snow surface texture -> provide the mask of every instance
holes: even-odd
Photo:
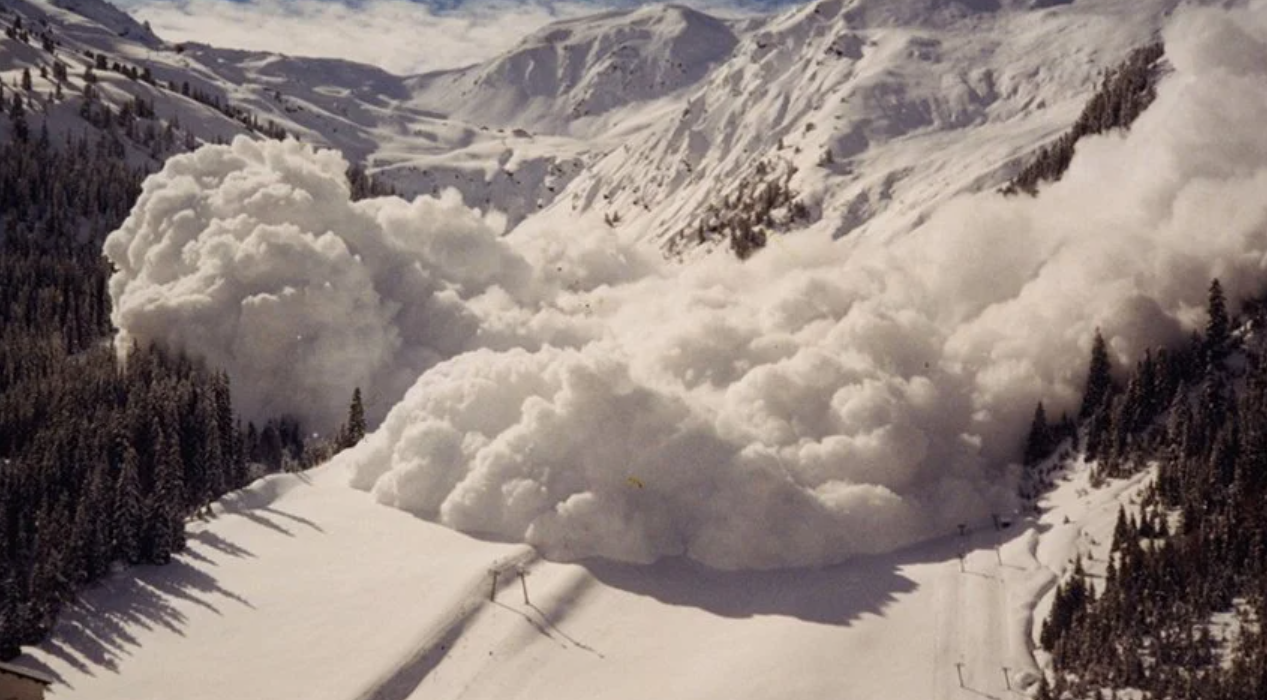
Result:
[[[153,73],[161,85],[189,83],[194,94],[230,102],[314,145],[336,148],[410,195],[458,188],[468,204],[505,213],[508,226],[549,230],[601,225],[606,217],[624,238],[655,240],[670,254],[689,258],[726,245],[723,229],[695,248],[697,224],[719,223],[709,208],[731,209],[742,182],[757,187],[790,173],[787,184],[806,208],[813,236],[902,236],[955,194],[995,188],[1026,154],[1070,125],[1104,70],[1153,37],[1176,0],[1089,0],[1055,5],[1027,0],[823,0],[765,17],[726,21],[670,4],[615,11],[551,25],[483,64],[406,78],[350,61],[157,42],[144,28],[96,0],[75,0],[80,15],[42,0],[7,0],[33,26],[49,23],[70,73],[63,101],[45,97],[55,86],[38,75],[51,57],[20,42],[0,42],[0,77],[12,84],[29,67],[36,83],[28,109],[33,128],[48,124],[54,140],[81,133],[82,70],[98,52]],[[242,123],[182,94],[102,70],[95,92],[116,110],[136,96],[153,102],[160,118],[190,131],[194,142],[228,141],[245,131]],[[787,228],[791,210],[784,205],[770,212],[773,229]],[[128,147],[135,164],[158,167],[146,149]]]
[[[1030,652],[1035,617],[1049,607],[1053,586],[1078,555],[1092,574],[1103,572],[1118,505],[1136,497],[1146,476],[1090,490],[1088,465],[1078,464],[1049,494],[1038,526],[993,531],[988,521],[964,537],[951,534],[909,550],[816,570],[722,573],[676,560],[645,567],[593,561],[580,565],[541,561],[525,546],[479,541],[378,504],[341,483],[347,477],[332,469],[270,477],[219,501],[207,522],[191,522],[189,548],[166,567],[137,567],[100,582],[64,611],[49,640],[20,660],[59,679],[49,697],[91,700],[294,700],[433,700],[483,698],[571,700],[837,698],[844,700],[974,700],[1012,697],[1007,688],[1033,690],[1037,669]]]
[[[667,253],[688,258],[726,243],[723,230],[695,249],[698,224],[725,226],[709,209],[732,210],[743,182],[761,184],[791,173],[787,184],[806,207],[814,236],[903,235],[951,197],[1001,185],[1018,159],[1071,124],[1103,72],[1133,48],[1153,40],[1174,0],[1139,0],[1131,4],[1086,0],[1045,8],[1026,0],[971,2],[949,0],[822,0],[758,21],[729,25],[737,42],[661,7],[662,21],[642,23],[656,31],[624,41],[639,15],[609,15],[547,28],[504,55],[479,66],[410,81],[411,105],[477,124],[576,141],[587,149],[585,166],[556,195],[554,187],[537,188],[540,211],[525,210],[490,186],[491,198],[523,226],[543,228],[618,218],[617,228],[628,235],[659,241]],[[374,158],[383,171],[407,187],[426,187],[451,169],[437,160],[384,147]],[[530,72],[559,89],[553,109],[539,109],[539,101],[485,77]],[[700,45],[719,57],[709,72],[683,72],[663,47]],[[507,138],[504,146],[516,161],[530,161],[544,143]],[[617,107],[605,99],[592,106],[594,94],[646,95],[652,85],[651,97]],[[587,54],[593,70],[577,78],[563,68],[574,53]],[[792,211],[782,206],[771,212],[770,229],[783,229]],[[542,37],[555,37],[553,53],[542,46]],[[463,192],[484,195],[462,179]],[[462,151],[476,157],[479,145]]]
[[[127,336],[204,348],[212,362],[228,367],[249,412],[262,408],[330,419],[339,412],[353,383],[371,385],[381,400],[394,404],[404,378],[447,356],[422,375],[366,443],[339,458],[377,499],[462,530],[527,541],[558,560],[597,556],[644,562],[679,553],[721,569],[817,565],[896,548],[1007,505],[1012,472],[1006,469],[1038,398],[1068,409],[1077,397],[1094,328],[1102,327],[1120,361],[1131,361],[1151,346],[1176,339],[1197,321],[1210,278],[1219,275],[1233,300],[1251,291],[1267,260],[1267,141],[1258,118],[1267,106],[1267,16],[1261,3],[1249,11],[1187,11],[1165,33],[1174,72],[1130,134],[1087,141],[1065,179],[1037,200],[981,195],[953,202],[913,233],[882,244],[837,245],[805,237],[779,242],[745,265],[718,256],[690,267],[652,270],[608,231],[512,235],[502,241],[452,199],[347,203],[339,158],[292,144],[237,143],[175,160],[150,182],[131,219],[106,245],[119,271],[112,283],[117,323]]]

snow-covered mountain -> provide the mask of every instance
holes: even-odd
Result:
[[[635,10],[616,11],[552,24],[523,40],[518,46],[488,62],[468,68],[420,76],[409,81],[417,96],[416,103],[465,121],[501,125],[516,125],[543,133],[602,132],[602,116],[633,105],[654,101],[700,83],[715,66],[731,57],[739,38],[731,24],[700,12],[676,5],[651,5]]]
[[[711,207],[725,209],[724,201],[744,179],[762,179],[758,169],[793,173],[787,184],[825,232],[838,237],[869,226],[895,233],[920,220],[938,201],[999,183],[1017,158],[1065,127],[1076,114],[1100,71],[1152,35],[1169,3],[1138,3],[1127,18],[1114,3],[1083,2],[1042,10],[1016,5],[983,11],[969,3],[904,0],[900,2],[820,2],[779,15],[745,37],[728,59],[697,89],[683,96],[683,110],[628,141],[630,147],[609,154],[570,188],[571,199],[555,205],[615,212],[647,236],[674,246],[673,234],[686,231]]]
[[[717,215],[770,182],[784,183],[791,192],[763,225],[775,231],[815,224],[822,233],[838,237],[863,228],[903,231],[948,197],[1000,184],[1024,154],[1069,126],[1103,71],[1155,35],[1174,0],[1136,3],[1127,11],[1119,3],[1086,1],[1071,4],[836,0],[802,6],[770,18],[726,23],[680,7],[655,6],[552,25],[484,65],[411,79],[412,104],[483,130],[497,131],[496,143],[440,144],[443,156],[410,155],[386,148],[374,156],[377,167],[415,191],[457,182],[475,204],[506,210],[512,219],[545,226],[614,220],[633,237],[658,241],[669,253],[691,249],[703,223],[709,245],[726,239],[726,217]],[[500,167],[478,182],[440,164],[457,159],[488,163],[491,155]],[[804,220],[792,224],[791,201],[805,205]]]
[[[472,213],[453,197],[348,201],[342,159],[295,144],[238,142],[170,159],[104,248],[116,270],[110,289],[121,337],[191,348],[230,374],[239,411],[336,421],[354,386],[376,430],[333,462],[305,474],[271,476],[214,504],[172,566],[125,570],[85,593],[26,661],[56,674],[55,697],[457,698],[727,697],[962,698],[1036,691],[1035,625],[1079,555],[1099,575],[1118,507],[1133,507],[1150,474],[1093,489],[1089,466],[1074,458],[1037,513],[1016,511],[1017,445],[1039,399],[1055,414],[1078,403],[1090,340],[1102,331],[1119,366],[1199,326],[1205,285],[1218,274],[1234,297],[1262,286],[1264,153],[1260,125],[1267,26],[1201,15],[1179,37],[1173,74],[1133,132],[1088,142],[1064,180],[1037,199],[989,196],[1027,154],[1069,126],[1109,66],[1156,36],[1177,0],[825,0],[759,19],[727,20],[668,4],[552,24],[495,59],[461,69],[408,77],[349,62],[165,43],[104,3],[9,0],[0,20],[31,35],[0,42],[0,77],[28,100],[28,119],[62,135],[99,123],[98,105],[131,112],[139,127],[104,124],[147,167],[199,143],[279,130],[365,163],[407,195],[459,191],[467,204],[505,216]],[[745,263],[714,254],[739,232],[781,238]],[[68,64],[59,99],[55,59]]]
[[[36,107],[73,132],[88,51],[153,73],[154,87],[99,70],[101,99],[119,106],[134,95],[154,101],[160,123],[175,121],[201,142],[244,132],[241,122],[179,93],[184,82],[206,102],[231,103],[262,125],[272,122],[300,140],[340,149],[352,162],[367,162],[406,194],[457,188],[470,205],[504,212],[511,227],[608,222],[629,238],[655,240],[667,253],[682,253],[723,242],[734,222],[724,214],[776,182],[787,194],[753,206],[757,226],[772,232],[807,227],[835,237],[873,229],[895,234],[921,221],[934,206],[955,194],[998,186],[1026,153],[1069,126],[1104,70],[1153,37],[1178,0],[1146,0],[1126,6],[1109,0],[1056,3],[937,0],[824,0],[761,19],[725,20],[675,5],[653,5],[556,23],[538,31],[504,54],[468,68],[407,77],[339,60],[298,58],[190,44],[171,46],[102,1],[13,0],[12,9],[60,42],[55,56],[12,40],[0,45],[0,76],[14,85],[22,68],[69,63],[65,101],[47,100],[53,81],[35,77]]]

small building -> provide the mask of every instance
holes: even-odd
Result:
[[[46,674],[38,671],[13,664],[0,662],[0,700],[44,700],[46,688],[54,683],[54,679]]]

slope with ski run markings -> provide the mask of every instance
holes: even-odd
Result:
[[[467,583],[465,596],[449,613],[434,626],[425,631],[415,651],[385,677],[358,696],[356,700],[404,700],[443,659],[447,651],[461,636],[465,628],[481,610],[483,601],[508,585],[510,575],[522,571],[537,558],[536,552],[525,546],[522,550],[495,562],[485,575],[476,576]],[[491,578],[491,592],[488,583]]]
[[[168,567],[137,567],[88,590],[64,615],[51,639],[22,660],[59,678],[53,698],[213,700],[222,697],[405,700],[461,698],[824,697],[905,699],[997,697],[1035,677],[1029,610],[1043,611],[1054,578],[1080,554],[1102,563],[1118,504],[1133,499],[1149,475],[1088,491],[1084,464],[1054,489],[1042,519],[995,532],[988,523],[893,554],[859,559],[822,570],[718,572],[673,559],[645,566],[598,561],[567,563],[542,561],[523,546],[483,542],[376,504],[343,484],[345,475],[324,468],[308,475],[271,477],[216,504],[211,520],[193,525],[189,550]],[[492,567],[502,572],[495,601],[489,601]],[[956,661],[963,661],[964,688],[957,683]],[[517,573],[526,572],[527,604]],[[967,552],[962,573],[957,554]]]
[[[1038,528],[1053,528],[1066,515],[1084,516],[1098,532],[1113,519],[1118,503],[1133,496],[1147,479],[1147,474],[1086,496],[1085,477],[1073,475],[1070,487],[1052,494],[1048,504],[1059,509],[1026,531],[998,532],[980,525],[966,537],[951,536],[896,554],[846,565],[860,581],[878,577],[866,572],[882,562],[893,567],[914,586],[874,618],[813,631],[798,630],[790,644],[779,618],[753,615],[746,628],[710,634],[707,628],[718,621],[697,611],[682,611],[683,623],[664,633],[636,626],[644,614],[621,615],[616,622],[595,610],[627,607],[620,590],[601,588],[594,594],[610,601],[560,613],[553,604],[556,588],[539,576],[530,587],[533,604],[523,605],[517,590],[484,615],[468,632],[467,644],[444,660],[444,675],[424,680],[410,699],[501,697],[638,697],[634,690],[626,694],[602,663],[620,662],[645,691],[654,695],[694,697],[762,697],[773,691],[790,697],[901,698],[940,698],[1005,697],[1037,678],[1029,632],[1033,626],[1024,614],[1035,601],[1023,599],[1034,591],[1046,596],[1055,577],[1031,552]],[[575,631],[625,624],[625,650],[592,656],[574,653],[550,632],[562,626]],[[790,674],[818,649],[835,650],[821,660],[821,671],[798,677],[791,687],[787,678],[762,683],[761,670],[779,668]],[[722,676],[700,684],[691,676],[703,654]],[[674,661],[670,668],[652,671],[638,665],[651,654]],[[919,623],[928,616],[938,620],[928,644],[919,642],[927,627]],[[928,655],[890,653],[894,649],[928,648],[938,651]],[[685,629],[691,630],[683,649],[675,649],[675,637]],[[576,568],[561,580],[584,578],[587,573]],[[958,683],[955,661],[963,661],[963,686]],[[1071,541],[1076,552],[1088,537]],[[966,551],[962,572],[956,555]],[[722,661],[716,655],[739,657]]]

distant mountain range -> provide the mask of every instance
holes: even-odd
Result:
[[[94,99],[116,111],[135,98],[153,104],[153,115],[124,137],[137,160],[157,164],[166,153],[244,133],[287,135],[340,150],[408,195],[456,187],[471,205],[505,212],[511,228],[587,222],[660,243],[666,254],[685,256],[724,245],[738,234],[761,238],[806,226],[835,237],[876,230],[892,236],[917,224],[934,205],[958,193],[997,186],[1016,170],[1023,157],[1068,127],[1106,69],[1152,38],[1176,0],[1050,2],[1010,0],[824,0],[765,17],[726,21],[676,4],[615,11],[549,25],[492,60],[464,68],[408,77],[345,61],[166,43],[128,15],[100,0],[7,0],[0,23],[24,28],[0,46],[0,74],[7,86],[19,86],[23,68],[32,72],[29,118],[56,133],[83,131],[85,69],[96,65]],[[59,60],[68,68],[58,100],[53,67]],[[158,149],[145,128],[176,132]]]

